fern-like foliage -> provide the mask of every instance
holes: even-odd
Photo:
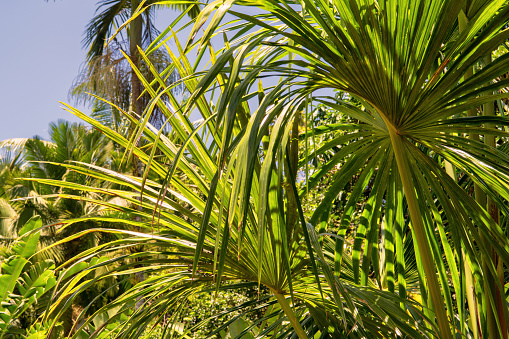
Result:
[[[20,238],[13,243],[8,252],[9,256],[1,263],[0,288],[0,339],[13,337],[17,335],[32,337],[38,333],[45,333],[44,327],[34,328],[28,332],[24,329],[19,328],[19,319],[22,314],[28,310],[30,306],[36,304],[39,298],[54,287],[56,283],[56,278],[54,274],[55,265],[50,259],[32,264],[30,261],[31,257],[35,254],[40,235],[40,229],[42,224],[41,217],[37,216],[30,219],[20,231]]]

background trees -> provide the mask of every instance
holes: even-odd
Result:
[[[51,182],[56,180],[76,184],[90,184],[107,189],[110,185],[87,176],[70,172],[58,165],[62,163],[81,162],[107,168],[119,169],[120,159],[119,149],[100,132],[80,124],[59,121],[49,125],[50,142],[39,138],[6,140],[1,143],[9,156],[5,158],[5,166],[2,170],[2,216],[7,218],[3,220],[2,229],[4,238],[1,244],[5,246],[17,237],[21,228],[36,215],[40,216],[40,223],[46,225],[37,237],[39,241],[38,254],[29,256],[34,265],[50,260],[56,265],[60,265],[82,251],[95,246],[106,239],[98,234],[91,234],[70,242],[59,243],[59,241],[81,230],[97,227],[100,223],[90,220],[81,220],[73,224],[72,228],[62,229],[58,226],[61,219],[68,220],[101,214],[101,207],[88,201],[89,196],[86,192],[73,190],[65,187],[59,188],[40,182],[34,181],[35,178]],[[24,325],[33,323],[41,311],[42,305],[37,309],[27,309],[24,313]],[[63,319],[64,332],[72,326],[72,308]],[[63,197],[70,194],[77,196],[77,199],[54,199],[59,195]],[[85,296],[79,300],[86,305],[94,299]],[[36,266],[27,269],[38,272]]]

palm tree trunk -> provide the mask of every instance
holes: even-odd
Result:
[[[131,76],[132,113],[134,118],[143,114],[143,107],[142,102],[139,98],[142,92],[141,87],[141,83],[134,71],[134,67],[139,69],[140,61],[138,47],[142,45],[142,24],[143,24],[141,15],[139,15],[131,22],[129,34],[130,44],[130,57],[133,64],[133,68]],[[138,158],[133,153],[132,164],[132,174],[137,177],[141,176],[141,170],[140,166],[141,164]],[[131,18],[140,4],[140,0],[131,0]],[[144,273],[141,271],[135,275],[137,282],[144,281]],[[134,135],[135,129],[131,128],[130,134],[133,139],[133,147],[137,147],[137,142]],[[136,309],[142,308],[143,303],[143,299],[139,298],[136,303]],[[141,248],[138,247],[132,250],[136,252],[142,252]],[[141,231],[136,226],[134,231]],[[135,217],[136,219],[140,217]]]
[[[298,233],[296,230],[295,226],[298,220],[296,196],[290,183],[297,180],[297,171],[299,148],[298,139],[300,114],[296,114],[293,122],[291,134],[291,140],[288,147],[289,149],[289,159],[288,163],[291,169],[286,169],[285,173],[287,184],[286,186],[288,191],[287,195],[287,210],[286,215],[287,235],[289,243],[290,243],[299,237]]]

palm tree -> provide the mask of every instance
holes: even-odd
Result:
[[[126,58],[137,68],[141,68],[137,47],[148,47],[152,41],[159,33],[155,26],[155,9],[168,8],[182,12],[192,18],[198,14],[200,9],[199,5],[192,2],[186,3],[178,2],[162,5],[154,0],[143,1],[137,0],[102,0],[98,2],[97,15],[91,20],[86,29],[83,44],[88,50],[85,68],[78,77],[70,92],[72,96],[79,101],[96,103],[96,98],[89,93],[101,96],[127,111],[133,116],[142,116],[149,99],[147,95],[142,95],[143,89],[129,62]],[[160,50],[155,50],[151,55],[151,60],[160,72],[171,62],[165,53]],[[156,110],[149,118],[152,123],[159,125],[163,124],[160,112]],[[132,158],[132,173],[139,176],[141,169],[137,158]],[[169,72],[164,76],[174,81],[179,77],[175,72]],[[128,21],[127,37],[123,35],[123,31],[118,31]],[[133,126],[129,126],[129,131],[134,142],[135,138]],[[109,35],[114,35],[113,41],[108,44]],[[116,109],[112,108],[111,114],[117,114]],[[178,16],[177,22],[184,16]]]
[[[195,127],[183,113],[171,91],[165,91],[175,111],[169,109],[162,100],[158,104],[173,128],[169,137],[143,120],[143,137],[148,145],[158,145],[148,151],[143,147],[135,147],[131,150],[146,166],[144,177],[140,178],[84,164],[60,165],[68,170],[119,183],[131,189],[106,190],[88,185],[73,185],[74,189],[97,193],[102,192],[128,202],[121,205],[98,203],[137,218],[104,217],[100,219],[131,224],[143,231],[137,232],[114,229],[103,229],[94,231],[117,234],[119,239],[84,252],[69,262],[71,270],[74,262],[82,262],[93,256],[101,256],[121,248],[143,244],[142,250],[87,267],[75,278],[61,282],[45,319],[56,323],[68,304],[94,282],[112,275],[120,275],[127,279],[141,271],[148,277],[140,282],[120,298],[91,314],[84,312],[72,331],[89,330],[94,318],[106,317],[107,335],[132,337],[150,334],[154,322],[165,328],[165,334],[182,328],[172,326],[184,318],[189,300],[216,291],[261,286],[269,291],[235,307],[244,311],[232,321],[257,310],[267,309],[263,318],[256,325],[261,325],[257,335],[283,334],[295,328],[295,333],[302,337],[304,332],[326,331],[329,324],[338,336],[345,335],[353,329],[360,336],[377,327],[387,333],[395,333],[396,329],[413,337],[429,333],[428,329],[409,326],[415,319],[424,324],[429,320],[416,309],[414,304],[389,293],[374,290],[374,283],[363,290],[354,285],[351,260],[345,259],[342,278],[337,285],[329,285],[321,276],[319,285],[313,283],[318,275],[312,259],[306,255],[305,245],[294,241],[304,234],[298,223],[289,228],[283,221],[285,207],[289,199],[278,183],[285,179],[282,167],[273,166],[272,176],[278,180],[272,181],[270,189],[271,203],[266,211],[271,216],[262,228],[257,215],[260,198],[256,193],[248,204],[249,217],[242,228],[240,209],[229,215],[227,198],[235,193],[230,180],[235,180],[236,172],[219,180],[217,176],[218,143],[213,139],[207,147],[199,134],[206,125],[211,140],[222,134],[223,127],[215,125],[213,107],[206,101],[198,107],[204,119]],[[127,138],[74,109],[67,108],[125,147],[131,145]],[[321,292],[325,295],[345,294],[346,305],[338,306],[321,298]],[[327,251],[318,253],[320,263],[330,260],[331,241],[326,240]],[[96,269],[109,272],[90,279],[80,280]],[[201,247],[206,254],[193,265],[197,247]],[[400,301],[414,313],[414,319],[398,307]],[[285,293],[290,289],[299,302],[290,307],[291,300]],[[182,68],[178,71],[187,76],[192,74],[192,68]],[[133,309],[134,300],[142,300],[143,306]],[[39,179],[40,182],[59,186],[57,182]],[[299,325],[297,315],[306,319],[305,325]],[[92,230],[86,230],[72,236],[72,240]],[[186,84],[193,93],[197,82]],[[215,199],[206,200],[216,187]],[[195,328],[185,328],[184,333],[191,334]],[[182,55],[183,65],[189,65],[189,60]],[[133,191],[143,192],[141,200]],[[137,261],[125,262],[126,258],[137,258]],[[261,176],[253,176],[255,182],[261,180]],[[174,141],[185,144],[181,149]],[[364,323],[365,327],[357,327],[357,322]],[[145,86],[149,82],[142,77],[142,82]],[[219,327],[216,332],[226,327],[227,323]],[[111,315],[110,309],[115,309],[115,316]],[[146,54],[140,53],[147,63]],[[271,326],[265,327],[263,321]]]
[[[489,249],[482,246],[478,249],[472,245],[479,242],[479,236],[492,239],[500,258],[507,256],[507,239],[493,219],[447,176],[441,165],[423,154],[422,147],[455,165],[502,207],[500,197],[507,198],[502,189],[506,181],[497,173],[506,173],[505,155],[481,144],[464,139],[461,133],[502,135],[481,125],[493,118],[469,119],[454,116],[484,102],[492,102],[499,97],[490,93],[507,85],[503,81],[486,87],[482,84],[504,73],[507,62],[504,57],[461,82],[479,60],[506,41],[507,6],[505,2],[445,2],[344,3],[329,4],[305,1],[302,12],[294,10],[289,5],[246,1],[267,11],[276,24],[258,31],[254,37],[246,36],[237,57],[238,71],[281,73],[281,64],[263,59],[263,63],[242,67],[242,59],[252,51],[260,60],[262,55],[254,51],[261,40],[271,48],[278,48],[273,60],[280,60],[287,50],[299,56],[295,61],[288,61],[293,67],[283,71],[288,78],[295,77],[294,90],[278,100],[303,100],[320,88],[332,88],[347,92],[363,104],[361,110],[330,98],[318,99],[358,120],[364,132],[370,131],[371,135],[349,145],[352,157],[311,219],[312,224],[326,216],[330,203],[345,183],[345,179],[360,170],[374,180],[374,186],[353,247],[358,283],[366,283],[380,230],[376,226],[381,219],[383,226],[395,231],[402,204],[400,192],[404,191],[419,264],[423,296],[429,295],[428,305],[432,306],[439,326],[441,337],[451,337],[448,320],[456,317],[451,295],[461,296],[461,265],[471,265],[471,270],[485,273],[476,277],[477,281],[489,279],[490,274],[496,274]],[[466,5],[477,10],[468,12],[473,16],[457,37],[450,36],[459,23],[443,19],[452,13],[460,19]],[[496,310],[495,291],[489,291],[480,308]],[[240,86],[226,89],[224,97],[240,95]],[[503,305],[498,324],[507,323],[507,307]],[[457,258],[461,248],[467,249],[468,264]],[[344,241],[338,240],[335,257],[340,260]],[[311,178],[310,187],[328,171],[322,170]],[[339,234],[343,236],[350,218],[347,214]],[[241,16],[251,23],[261,23],[256,17]],[[394,252],[393,241],[385,244],[387,252]],[[404,296],[404,279],[399,279],[400,293]],[[498,333],[505,338],[507,329],[498,326]],[[389,205],[382,202],[384,196],[395,200]],[[223,140],[222,149],[228,149],[231,140]],[[446,261],[442,261],[439,248],[444,248]],[[328,168],[339,161],[338,157],[323,167]],[[455,282],[452,287],[456,292],[449,291],[449,279]],[[449,277],[444,273],[452,268],[456,271]],[[420,20],[417,14],[421,10],[426,20]],[[405,234],[396,232],[394,239],[402,238]],[[362,148],[365,158],[354,152]],[[358,197],[351,196],[349,203],[353,204]],[[459,309],[460,318],[465,316],[465,310]],[[211,83],[202,81],[203,89]],[[394,269],[391,262],[389,267],[379,269]],[[338,140],[329,146],[337,146]]]
[[[505,140],[506,134],[496,126],[508,126],[509,120],[502,116],[466,116],[465,111],[507,96],[493,92],[508,85],[508,79],[486,84],[508,71],[509,55],[500,56],[483,69],[475,66],[509,38],[507,1],[454,1],[432,0],[410,1],[242,1],[243,5],[256,6],[261,14],[248,15],[232,6],[234,2],[220,0],[209,4],[199,16],[182,55],[170,54],[192,97],[181,108],[161,75],[154,74],[160,88],[153,88],[140,72],[136,73],[153,99],[166,96],[174,110],[157,101],[179,139],[169,138],[142,119],[139,127],[151,150],[130,145],[126,139],[73,109],[68,109],[134,152],[146,164],[145,178],[138,179],[88,166],[64,166],[69,169],[124,184],[143,192],[142,210],[121,209],[142,218],[138,224],[154,234],[122,232],[123,240],[80,254],[79,260],[130,244],[146,244],[155,250],[139,253],[147,267],[128,267],[113,274],[132,274],[142,269],[153,275],[97,314],[116,306],[130,315],[118,327],[127,338],[135,335],[168,312],[177,320],[188,297],[205,291],[239,287],[240,281],[267,286],[272,295],[259,301],[260,308],[279,303],[279,312],[269,313],[259,322],[270,321],[259,335],[295,333],[301,339],[320,333],[325,337],[409,337],[474,335],[507,337],[508,309],[502,292],[508,280],[490,282],[500,266],[493,258],[503,261],[502,270],[509,266],[509,242],[502,226],[471,193],[468,188],[476,184],[507,217],[509,158],[502,150],[468,137],[475,134]],[[308,190],[299,188],[296,178],[311,159],[336,147],[340,150],[308,177],[305,187],[312,190],[334,167],[340,167],[312,217],[306,219],[301,204]],[[299,121],[307,120],[310,103],[321,103],[347,117],[349,122],[309,127],[299,135]],[[209,45],[214,65],[205,73],[196,73],[185,55],[195,48],[201,52]],[[338,229],[327,228],[332,203],[348,183],[352,183]],[[213,53],[211,43],[226,12],[238,18],[220,29],[231,37],[225,48]],[[298,142],[326,132],[336,137],[309,154],[300,150]],[[80,282],[82,275],[63,283],[50,314],[73,295],[66,293]],[[419,299],[408,294],[411,279],[408,262],[415,266]],[[130,314],[128,301],[144,296],[145,307]],[[195,128],[186,116],[191,111],[199,111],[204,121]],[[348,93],[350,101],[322,93],[324,89]],[[137,202],[130,191],[113,192],[126,201]],[[263,87],[263,79],[277,77],[281,82]],[[452,179],[445,170],[446,161],[456,168]],[[213,12],[213,18],[201,37],[198,32]],[[352,214],[367,194],[360,217]],[[345,236],[352,227],[354,232],[352,244]],[[86,290],[89,280],[73,291]],[[100,189],[88,186],[79,188],[96,192]],[[489,311],[499,315],[487,322]],[[147,64],[151,63],[140,50],[140,55]],[[238,284],[221,285],[230,279]],[[149,180],[149,173],[159,179]]]
[[[199,5],[192,2],[186,3],[178,2],[162,5],[154,0],[145,1],[135,0],[102,0],[98,2],[97,15],[91,20],[86,29],[83,44],[88,50],[86,68],[78,78],[71,92],[74,96],[85,101],[96,100],[84,92],[89,92],[106,97],[112,102],[126,110],[134,111],[134,116],[141,116],[147,103],[146,99],[142,94],[143,90],[129,63],[125,61],[126,54],[137,68],[141,68],[137,47],[148,47],[159,33],[155,26],[155,10],[163,8],[169,8],[185,13],[193,19],[199,12]],[[155,50],[150,60],[162,71],[167,63],[171,62],[164,53]],[[125,22],[129,22],[127,36],[117,30],[123,26]],[[170,72],[168,76],[174,80],[176,75]],[[110,35],[114,35],[114,39],[108,44]],[[178,19],[182,18],[182,14]]]
[[[106,138],[98,131],[79,124],[60,120],[56,123],[50,123],[49,127],[50,141],[42,140],[38,137],[26,139],[13,139],[2,141],[0,145],[5,149],[9,148],[15,151],[15,156],[1,172],[2,198],[10,202],[11,208],[15,209],[14,223],[10,226],[11,232],[15,238],[19,228],[35,215],[40,215],[45,225],[55,224],[62,219],[68,220],[82,217],[96,213],[100,210],[97,205],[88,203],[85,195],[65,188],[57,189],[52,186],[36,182],[33,178],[43,178],[50,181],[57,180],[83,184],[88,183],[97,186],[104,186],[102,182],[93,180],[85,175],[77,175],[62,168],[58,163],[80,162],[119,170],[119,150],[115,148],[112,142]],[[42,246],[55,243],[58,239],[64,238],[78,230],[96,226],[94,222],[76,223],[73,228],[59,233],[56,227],[49,227],[42,233],[41,240]],[[97,239],[93,236],[77,246],[64,245],[68,253],[53,252],[52,259],[60,263],[74,256],[81,250],[95,245]],[[55,194],[74,194],[81,195],[81,199],[74,200],[62,199],[54,200]],[[12,214],[6,207],[7,216]]]

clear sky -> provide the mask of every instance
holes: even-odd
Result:
[[[37,134],[44,138],[48,138],[47,130],[49,122],[59,119],[80,121],[70,113],[64,111],[58,101],[69,102],[68,92],[84,61],[86,53],[81,44],[85,27],[94,14],[97,0],[48,0],[0,0],[0,30],[2,37],[0,47],[0,140],[17,137],[31,137]],[[76,106],[86,112],[90,111],[80,106]]]

